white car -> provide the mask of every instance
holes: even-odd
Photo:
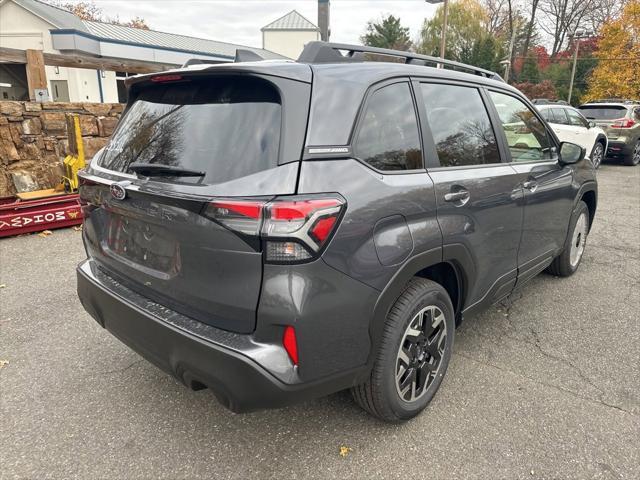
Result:
[[[587,157],[590,158],[595,168],[599,167],[607,151],[608,141],[605,131],[592,122],[588,121],[579,110],[568,105],[549,103],[547,104],[536,104],[536,107],[544,118],[549,124],[556,134],[560,141],[565,141],[577,144],[585,148]]]

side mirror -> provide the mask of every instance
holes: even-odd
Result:
[[[593,121],[589,121],[588,124],[589,128],[593,128],[596,127],[596,123]]]
[[[563,164],[574,164],[582,161],[585,157],[586,152],[584,148],[576,144],[568,142],[562,142],[560,146],[560,162]]]

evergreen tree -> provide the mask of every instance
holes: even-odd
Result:
[[[412,45],[409,34],[409,28],[403,27],[400,22],[400,18],[389,15],[380,22],[369,21],[367,25],[366,32],[361,38],[363,44],[369,46],[381,48],[386,48],[406,51],[410,49]]]

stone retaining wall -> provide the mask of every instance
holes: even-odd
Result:
[[[104,146],[115,127],[124,108],[123,104],[75,103],[47,102],[43,103],[5,101],[0,101],[0,198],[16,194],[11,173],[29,174],[40,188],[51,188],[59,183],[62,172],[62,161],[68,152],[68,145],[65,120],[65,113],[79,113],[86,159],[90,159],[98,150]]]

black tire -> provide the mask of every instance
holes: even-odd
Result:
[[[399,422],[408,420],[419,414],[429,403],[438,389],[448,366],[453,346],[455,326],[453,305],[445,289],[440,285],[432,281],[415,277],[396,301],[387,317],[380,346],[369,378],[366,382],[351,389],[355,401],[366,411],[382,420],[389,422]],[[396,386],[396,374],[403,368],[407,379],[411,377],[411,369],[408,363],[405,368],[400,352],[401,342],[405,353],[411,351],[412,360],[424,367],[415,367],[414,383],[423,385],[419,397],[409,401],[401,397],[400,385]],[[421,320],[423,325],[419,330],[424,342],[433,337],[429,347],[412,341],[420,337],[409,335],[410,327]],[[437,351],[433,355],[424,352],[437,343]],[[413,397],[418,388],[410,387],[409,396]],[[437,330],[443,328],[444,336],[440,330],[440,337],[436,340]],[[404,347],[409,344],[414,350]],[[435,332],[429,337],[429,330]],[[428,319],[432,319],[428,327]]]
[[[631,153],[623,158],[623,163],[628,166],[637,166],[640,162],[640,140],[638,140],[635,145]]]
[[[595,169],[599,168],[603,161],[606,153],[605,150],[605,144],[601,141],[597,141],[595,144],[591,153],[591,160]]]
[[[561,254],[555,258],[547,270],[551,274],[562,277],[567,277],[576,272],[580,264],[590,226],[589,223],[589,213],[587,205],[583,201],[579,201],[572,214],[566,240]],[[577,242],[582,242],[582,251],[580,252],[576,262],[572,255],[572,247],[579,248]],[[579,232],[578,238],[576,238],[576,228],[581,217],[585,223],[583,231]],[[582,224],[580,224],[579,229],[582,230]]]

